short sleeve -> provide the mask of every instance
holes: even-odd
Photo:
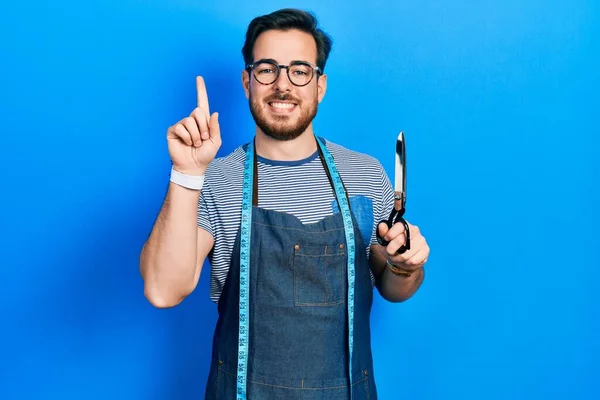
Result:
[[[383,167],[379,163],[378,168],[380,172],[380,186],[379,191],[380,195],[376,200],[374,210],[374,225],[373,234],[371,240],[371,244],[374,245],[378,244],[376,234],[378,225],[380,221],[388,219],[394,204],[394,192],[389,178]]]
[[[207,199],[210,196],[208,187],[206,185],[201,191],[198,203],[198,211],[197,222],[198,226],[208,232],[214,237],[214,232],[213,225],[211,222],[210,214]]]

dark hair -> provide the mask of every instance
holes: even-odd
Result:
[[[269,14],[257,17],[252,20],[248,27],[242,53],[245,65],[247,65],[253,62],[253,49],[257,38],[262,33],[269,30],[287,30],[296,29],[311,34],[315,40],[317,49],[317,65],[323,72],[332,46],[332,41],[331,37],[318,27],[317,19],[313,13],[300,10],[287,8],[276,11]]]

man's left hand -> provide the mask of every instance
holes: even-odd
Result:
[[[396,223],[389,229],[385,223],[379,223],[378,229],[380,234],[389,244],[385,247],[380,246],[382,253],[390,263],[399,268],[409,271],[414,271],[424,266],[429,256],[430,250],[425,238],[421,233],[419,229],[416,225],[412,225],[407,221],[410,231],[410,249],[401,254],[396,254],[397,250],[406,243],[406,237],[404,224],[400,223]]]

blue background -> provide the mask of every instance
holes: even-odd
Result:
[[[330,86],[315,123],[318,135],[374,156],[393,174],[393,142],[400,129],[406,132],[408,152],[408,219],[421,227],[432,248],[426,281],[417,295],[404,304],[388,304],[377,297],[372,320],[376,376],[381,399],[600,399],[600,254],[597,234],[599,102],[599,2],[590,1],[350,1],[343,4],[324,1],[207,2],[176,0],[83,2],[3,1],[0,6],[0,177],[2,183],[0,206],[0,399],[202,399],[216,311],[208,296],[208,266],[195,292],[176,309],[156,310],[145,300],[138,265],[139,251],[153,224],[165,194],[170,166],[165,140],[166,128],[195,107],[195,75],[205,76],[212,111],[220,111],[224,155],[253,136],[253,124],[241,86],[241,49],[247,25],[253,17],[288,5],[313,10],[335,42],[327,68]]]

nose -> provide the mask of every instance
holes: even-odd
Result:
[[[288,93],[291,89],[292,84],[289,79],[286,68],[282,68],[281,67],[279,76],[274,83],[274,89],[280,91],[285,92],[286,90]]]

